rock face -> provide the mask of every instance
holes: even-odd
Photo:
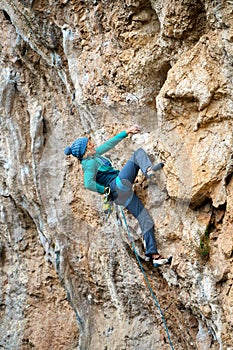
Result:
[[[128,350],[169,349],[186,350],[198,349],[233,350],[233,291],[232,287],[233,235],[233,92],[233,5],[232,1],[182,0],[50,1],[0,0],[1,38],[0,121],[1,129],[0,168],[1,185],[0,290],[0,347],[4,349]],[[168,330],[167,334],[161,315],[138,265],[120,212],[121,226],[113,214],[106,223],[102,208],[102,200],[99,194],[84,190],[82,169],[77,159],[64,156],[63,149],[77,138],[89,134],[98,145],[136,122],[142,126],[142,133],[124,140],[110,155],[115,167],[120,168],[136,148],[143,147],[155,161],[162,161],[166,164],[153,180],[146,181],[140,173],[134,188],[155,220],[156,237],[159,249],[165,255],[173,255],[173,264],[154,271],[148,263],[143,262],[147,277],[163,312]],[[142,239],[137,222],[125,211],[133,242],[138,250],[142,249]]]

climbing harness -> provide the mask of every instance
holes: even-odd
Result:
[[[135,255],[140,268],[143,274],[143,276],[150,292],[152,297],[153,298],[158,309],[160,313],[168,339],[171,349],[174,350],[173,346],[168,329],[165,318],[164,314],[158,301],[152,288],[145,271],[142,265],[139,257],[132,237],[130,233],[129,227],[127,222],[122,206],[121,208],[121,213],[123,218],[127,233],[128,237],[130,241]]]

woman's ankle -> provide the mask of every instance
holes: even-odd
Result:
[[[158,253],[154,254],[152,254],[152,258],[155,259],[159,258],[160,256],[160,254]]]

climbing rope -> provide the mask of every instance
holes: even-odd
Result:
[[[127,221],[122,207],[121,206],[121,211],[124,222],[129,239],[132,245],[133,250],[137,260],[140,268],[142,272],[147,285],[150,292],[160,313],[168,339],[171,349],[174,350],[173,346],[168,329],[164,315],[164,314],[157,299],[155,294],[152,288],[145,271],[140,260],[132,237],[130,233],[129,227]]]

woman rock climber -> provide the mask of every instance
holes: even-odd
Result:
[[[163,265],[169,263],[169,259],[163,258],[158,252],[154,235],[154,222],[150,215],[134,192],[132,186],[140,168],[146,178],[152,177],[155,171],[163,168],[163,162],[153,166],[147,153],[141,148],[135,151],[120,171],[113,167],[110,160],[102,155],[110,150],[130,134],[136,134],[140,132],[140,126],[134,125],[127,130],[118,134],[98,147],[95,144],[90,138],[85,137],[77,139],[71,146],[66,147],[64,151],[65,155],[72,155],[80,160],[84,173],[84,184],[85,188],[102,194],[108,192],[112,201],[119,205],[124,206],[138,221],[142,231],[145,248],[145,254],[148,260],[152,259],[153,267],[158,267]]]

